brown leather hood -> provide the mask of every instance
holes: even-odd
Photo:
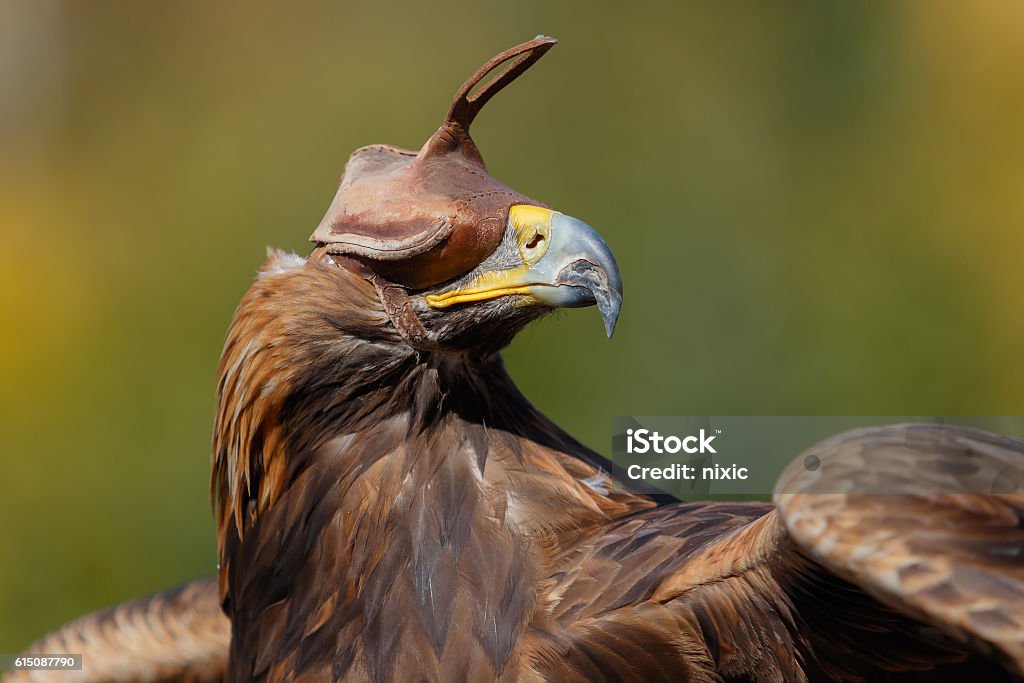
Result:
[[[429,287],[468,272],[491,254],[501,241],[510,206],[526,203],[543,206],[491,177],[468,131],[478,112],[491,97],[523,73],[557,42],[553,38],[541,36],[500,53],[489,61],[461,86],[442,125],[417,153],[384,144],[358,148],[347,161],[337,194],[310,240],[324,246],[331,253],[357,257],[385,278],[414,290]],[[482,80],[504,66],[489,82],[477,89]]]

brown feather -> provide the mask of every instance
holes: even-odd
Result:
[[[222,680],[230,636],[230,624],[218,606],[216,582],[208,579],[191,583],[180,588],[124,603],[80,618],[32,644],[24,654],[58,654],[77,653],[83,655],[83,668],[78,671],[44,670],[11,672],[3,680],[11,683],[23,681],[78,683],[109,681],[130,681],[208,683]]]

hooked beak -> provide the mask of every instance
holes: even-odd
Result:
[[[612,336],[622,304],[622,281],[616,262],[608,246],[596,231],[581,220],[537,206],[517,205],[509,210],[509,224],[516,232],[523,265],[509,270],[481,273],[467,287],[425,297],[429,306],[443,308],[457,304],[515,294],[525,296],[525,303],[567,308],[597,305],[608,337]]]

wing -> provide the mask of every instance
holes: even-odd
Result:
[[[755,503],[673,504],[635,514],[603,529],[563,558],[547,592],[550,620],[531,637],[537,671],[555,680],[709,680],[766,681],[961,680],[972,676],[986,681],[1011,680],[1021,667],[1014,649],[1024,608],[1016,600],[1019,584],[1020,517],[1008,496],[910,494],[903,489],[912,484],[927,493],[935,485],[922,472],[932,472],[936,481],[955,473],[965,481],[946,481],[946,490],[963,485],[980,486],[994,470],[998,486],[1006,488],[1007,464],[1024,463],[1019,443],[970,432],[971,459],[993,458],[989,464],[953,465],[956,435],[901,427],[857,432],[836,438],[813,450],[819,466],[808,470],[805,455],[786,471],[777,496],[778,509]],[[890,461],[888,496],[814,492],[849,485],[848,477],[869,467],[861,458],[880,468],[885,452]],[[894,590],[890,580],[901,572],[906,585]],[[898,473],[900,494],[892,494]]]
[[[64,682],[111,681],[155,681],[204,682],[221,680],[227,662],[230,637],[230,624],[220,608],[216,579],[194,581],[180,588],[123,603],[82,617],[64,626],[34,643],[24,654],[83,654],[82,671],[19,671],[10,673],[4,681],[60,681]]]
[[[994,656],[1018,675],[1024,675],[1024,492],[1024,442],[972,429],[939,425],[898,425],[844,433],[819,445],[789,466],[778,482],[775,499],[787,532],[807,555],[829,571],[855,585],[898,612],[933,627],[975,651]]]
[[[708,572],[706,550],[720,539],[757,525],[757,521],[773,509],[766,504],[698,504],[676,503],[629,516],[610,525],[563,557],[544,596],[549,619],[528,635],[526,648],[543,680],[568,681],[718,681],[712,649],[703,636],[700,621],[692,610],[681,608],[681,603],[656,599],[658,589],[690,569]]]

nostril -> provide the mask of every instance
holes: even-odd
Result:
[[[527,249],[534,249],[544,241],[544,235],[538,232],[534,234],[526,245],[525,245]]]

